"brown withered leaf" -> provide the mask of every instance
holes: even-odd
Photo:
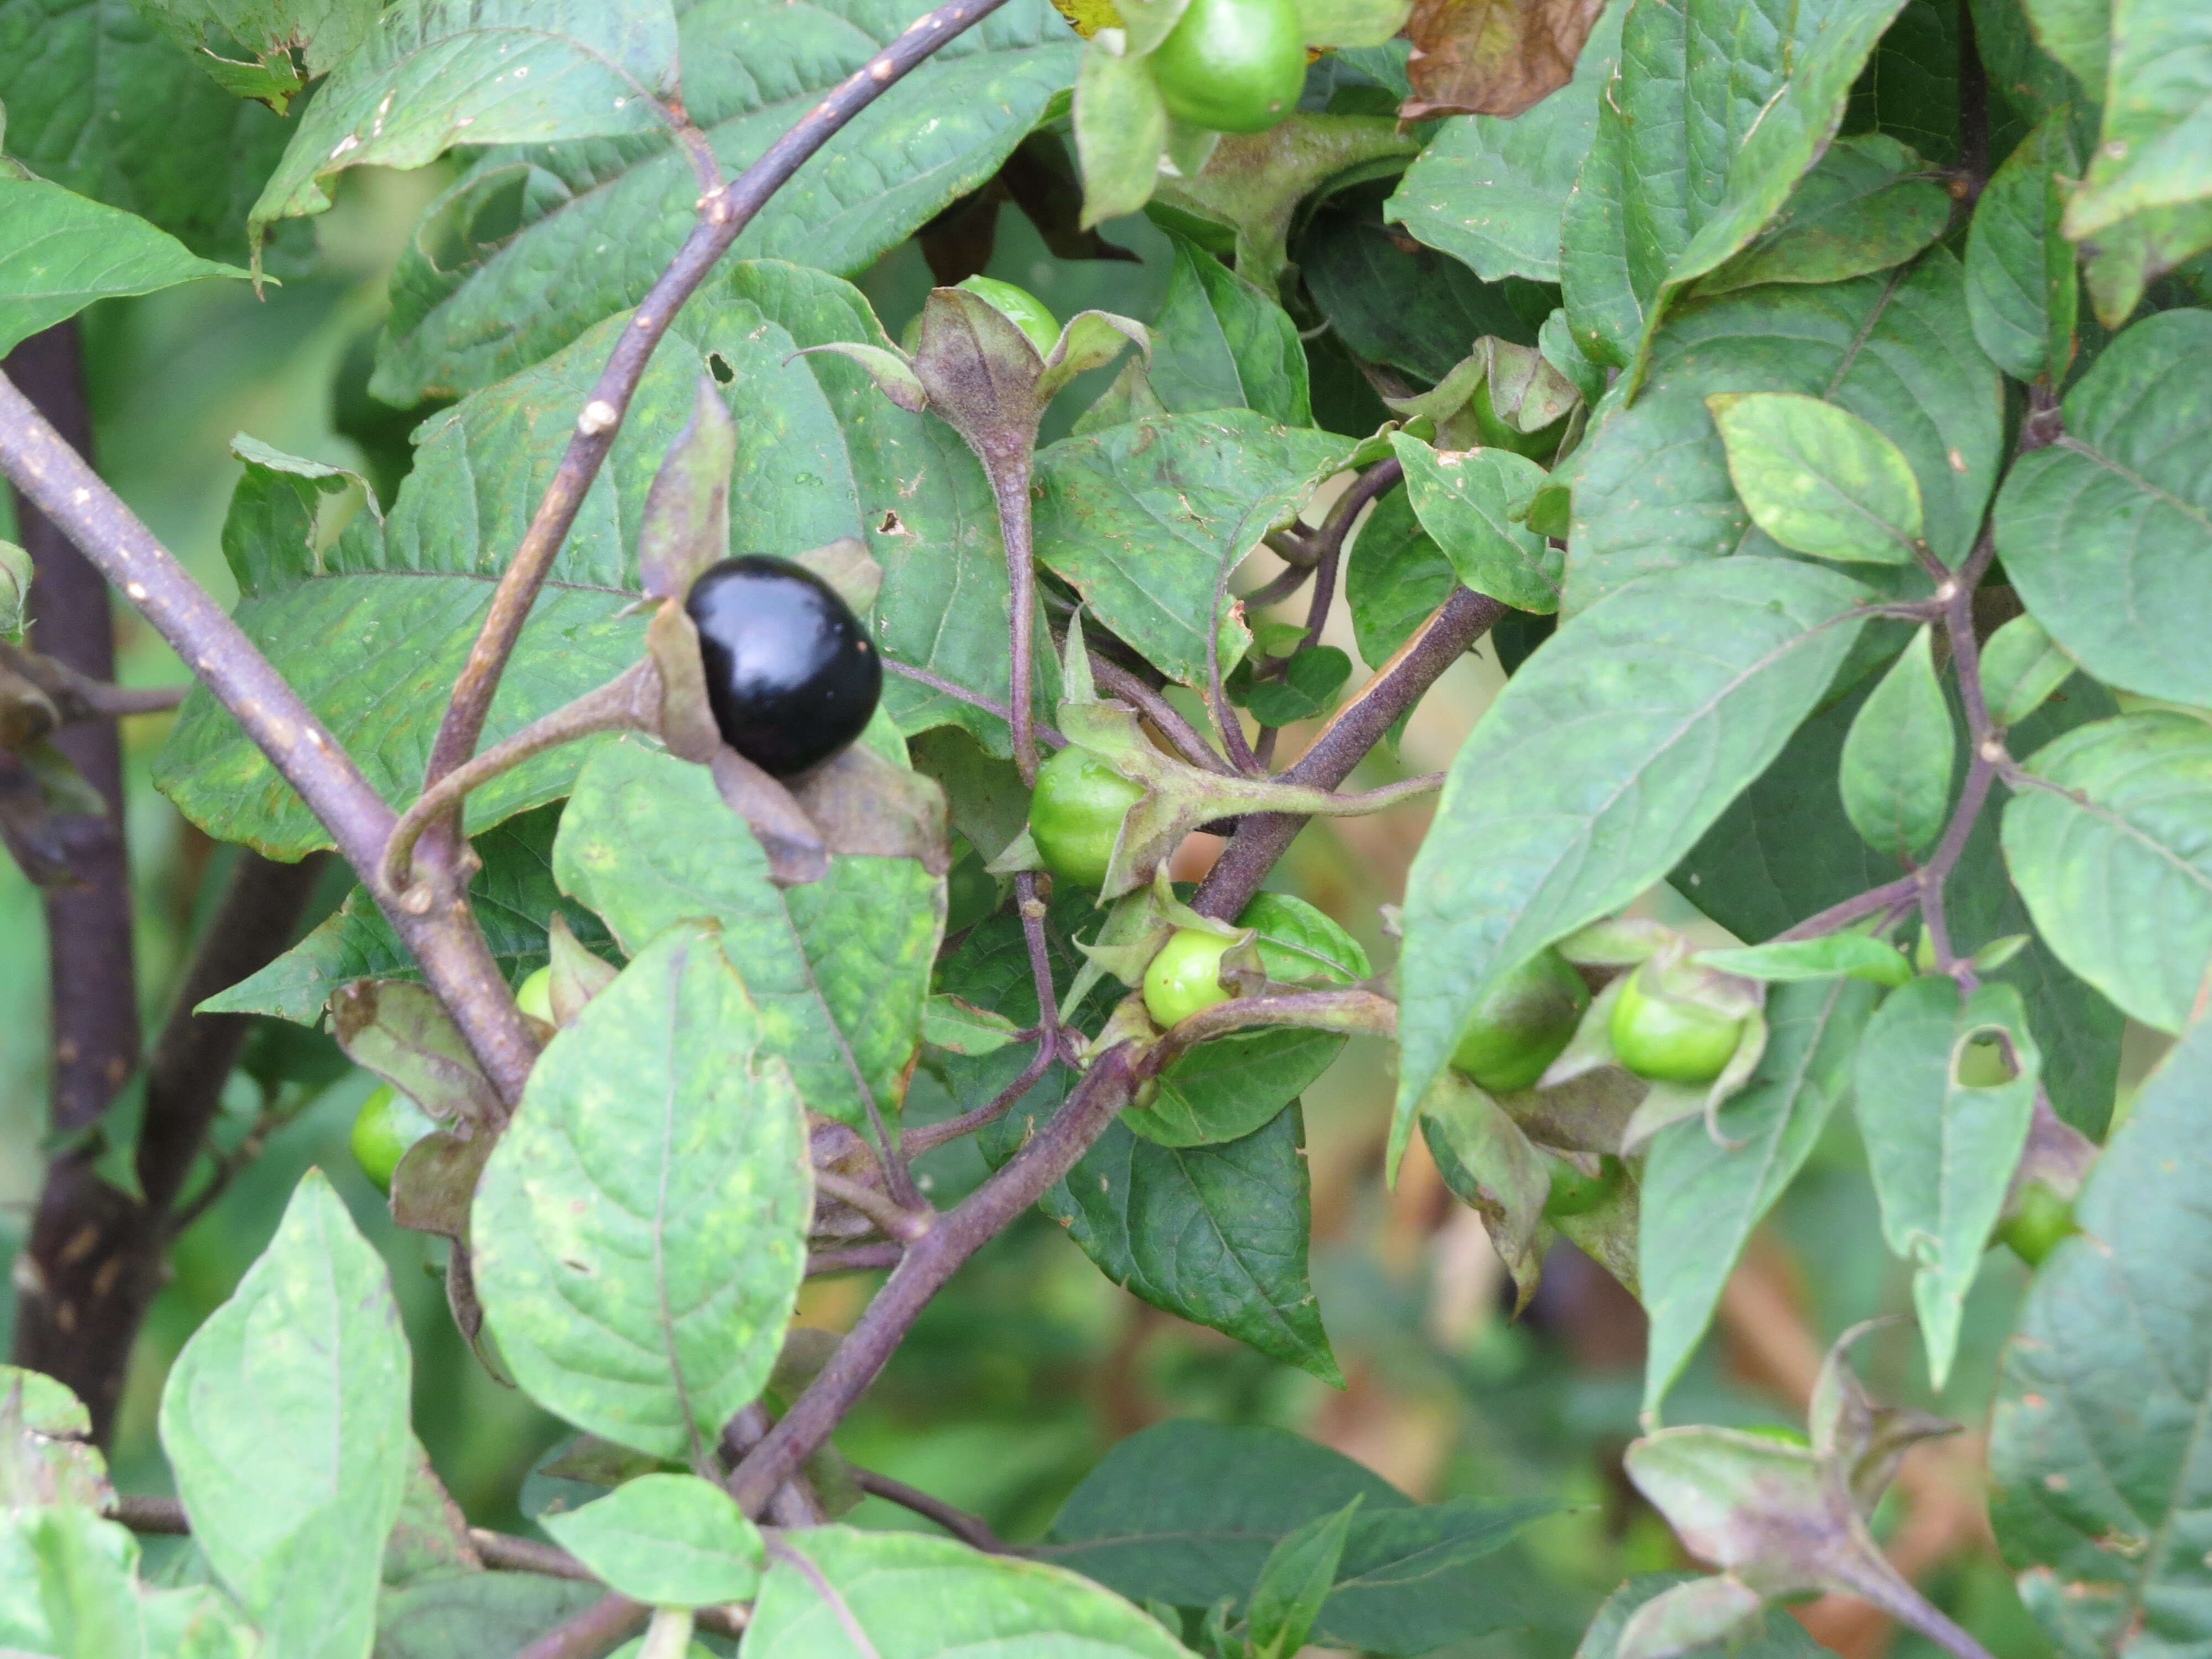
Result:
[[[501,1121],[505,1115],[501,1102],[438,1000],[425,987],[410,982],[362,979],[341,986],[328,1000],[333,1036],[349,1057],[416,1102],[430,1115],[445,1122],[467,1122],[488,1127]]]
[[[894,764],[859,741],[793,781],[791,791],[832,853],[916,858],[932,875],[943,875],[950,867],[944,792],[933,779]]]
[[[1570,81],[1579,52],[1607,0],[1416,0],[1406,32],[1413,46],[1407,69],[1413,93],[1399,109],[1405,120],[1464,113],[1512,118]]]
[[[442,1236],[465,1244],[470,1212],[478,1178],[497,1139],[491,1132],[480,1129],[466,1137],[441,1129],[425,1135],[408,1149],[393,1171],[390,1206],[395,1221],[402,1227]]]

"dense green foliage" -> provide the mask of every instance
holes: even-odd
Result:
[[[735,1651],[759,1659],[1287,1659],[1306,1646],[1385,1656],[1798,1659],[1871,1607],[1901,1656],[2117,1659],[2210,1646],[2212,1373],[2212,33],[2202,0],[1068,0],[925,11],[915,0],[0,0],[0,339],[14,383],[59,423],[88,396],[97,475],[70,472],[30,406],[0,387],[0,810],[4,1198],[17,1365],[0,1369],[0,1650],[62,1659],[444,1659]],[[60,643],[109,624],[62,576],[67,539],[114,588],[123,681],[190,694],[119,698]],[[318,857],[258,921],[223,898]],[[112,1057],[89,1105],[68,1094],[88,1041]],[[120,811],[106,809],[98,743],[122,730]]]

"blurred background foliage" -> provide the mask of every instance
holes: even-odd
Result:
[[[1381,1178],[1390,1087],[1380,1046],[1355,1042],[1306,1098],[1317,1295],[1350,1384],[1342,1393],[1150,1310],[1103,1279],[1051,1223],[1036,1213],[989,1248],[937,1299],[839,1440],[848,1457],[981,1514],[1012,1540],[1037,1536],[1065,1494],[1115,1439],[1170,1415],[1282,1425],[1344,1450],[1421,1498],[1541,1497],[1559,1507],[1498,1563],[1528,1587],[1529,1626],[1480,1644],[1502,1656],[1567,1655],[1601,1598],[1626,1574],[1683,1565],[1670,1534],[1620,1477],[1617,1454],[1636,1431],[1643,1314],[1625,1291],[1565,1246],[1519,1321],[1477,1218],[1450,1199],[1418,1142],[1394,1191]],[[210,283],[97,307],[83,319],[100,469],[129,503],[227,601],[234,590],[217,545],[241,431],[288,452],[364,470],[386,500],[407,466],[406,433],[427,410],[392,411],[366,397],[387,270],[444,174],[347,173],[337,210],[315,222],[320,260],[258,300],[245,283]],[[475,1364],[448,1320],[430,1239],[396,1229],[346,1152],[347,1127],[369,1083],[321,1036],[270,1024],[254,1043],[303,1106],[185,1235],[138,1345],[112,1462],[123,1490],[167,1490],[153,1417],[167,1364],[264,1245],[300,1174],[325,1169],[389,1261],[416,1354],[416,1424],[447,1486],[476,1522],[518,1528],[544,1496],[528,1472],[567,1431]],[[1885,1252],[1856,1133],[1844,1113],[1732,1283],[1714,1337],[1673,1401],[1673,1420],[1797,1424],[1820,1352],[1849,1323],[1910,1307],[1907,1272]],[[1995,1359],[2025,1274],[1996,1250],[1972,1301],[1954,1387],[1931,1401],[1908,1326],[1878,1332],[1858,1352],[1877,1395],[1933,1407],[1966,1425],[1965,1436],[1917,1452],[1876,1525],[1940,1601],[2002,1659],[2046,1652],[1988,1542],[1977,1443]],[[44,926],[36,891],[9,865],[0,868],[0,1249],[12,1254],[37,1193],[45,1115],[47,1014]],[[126,726],[142,1007],[157,1023],[229,853],[187,827],[147,781],[165,720]],[[1141,218],[1103,228],[1133,261],[1058,259],[1010,204],[969,210],[969,238],[997,216],[988,273],[1027,286],[1062,317],[1092,304],[1150,319],[1161,305],[1172,254],[1165,235]],[[1416,811],[1310,829],[1273,879],[1328,910],[1388,961],[1377,907],[1397,901],[1425,818]],[[1502,678],[1489,644],[1444,678],[1405,732],[1398,761],[1409,772],[1443,765]],[[1323,331],[1310,343],[1317,410],[1326,423],[1371,430],[1384,411]],[[1850,1603],[1800,1608],[1818,1635],[1852,1659],[1934,1650]],[[895,337],[932,282],[923,248],[911,242],[882,260],[861,283]],[[123,681],[141,685],[179,681],[183,668],[147,628],[118,607]],[[857,1315],[872,1281],[848,1277],[810,1284],[800,1322],[839,1328]],[[265,1104],[251,1063],[231,1080],[217,1140],[234,1146]],[[940,1203],[981,1178],[978,1154],[958,1142],[924,1164]],[[1508,317],[1515,299],[1453,266],[1438,288]],[[908,1110],[921,1121],[951,1111],[939,1087],[918,1071]],[[1405,258],[1376,219],[1346,229],[1376,258]],[[872,1528],[924,1524],[872,1498],[853,1518]],[[1644,903],[1678,925],[1711,927],[1664,890]],[[334,906],[350,878],[333,868],[309,920]],[[1340,594],[1328,641],[1358,655]],[[1089,401],[1079,388],[1056,409],[1048,441]]]

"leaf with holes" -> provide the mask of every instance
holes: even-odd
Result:
[[[590,1432],[657,1455],[704,1457],[731,1415],[756,1397],[769,1376],[804,1271],[811,1189],[802,1103],[711,922],[691,922],[664,932],[546,1048],[478,1185],[473,1214],[477,1287],[503,1358],[533,1400]]]
[[[1866,1026],[1856,1064],[1856,1103],[1887,1239],[1893,1251],[1916,1267],[1913,1292],[1933,1387],[1942,1389],[1954,1357],[1965,1294],[1972,1283],[2026,1145],[2041,1061],[2016,988],[1986,983],[1965,994],[1948,975],[1929,974],[1893,993]],[[1992,1033],[2002,1033],[2004,1054],[1984,1060],[1975,1048]]]

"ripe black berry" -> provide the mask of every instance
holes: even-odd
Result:
[[[685,608],[698,630],[710,709],[724,739],[732,748],[776,776],[790,776],[814,766],[844,748],[868,725],[880,695],[881,660],[859,620],[831,586],[802,567],[777,556],[753,554],[725,559],[705,570],[690,588]]]

